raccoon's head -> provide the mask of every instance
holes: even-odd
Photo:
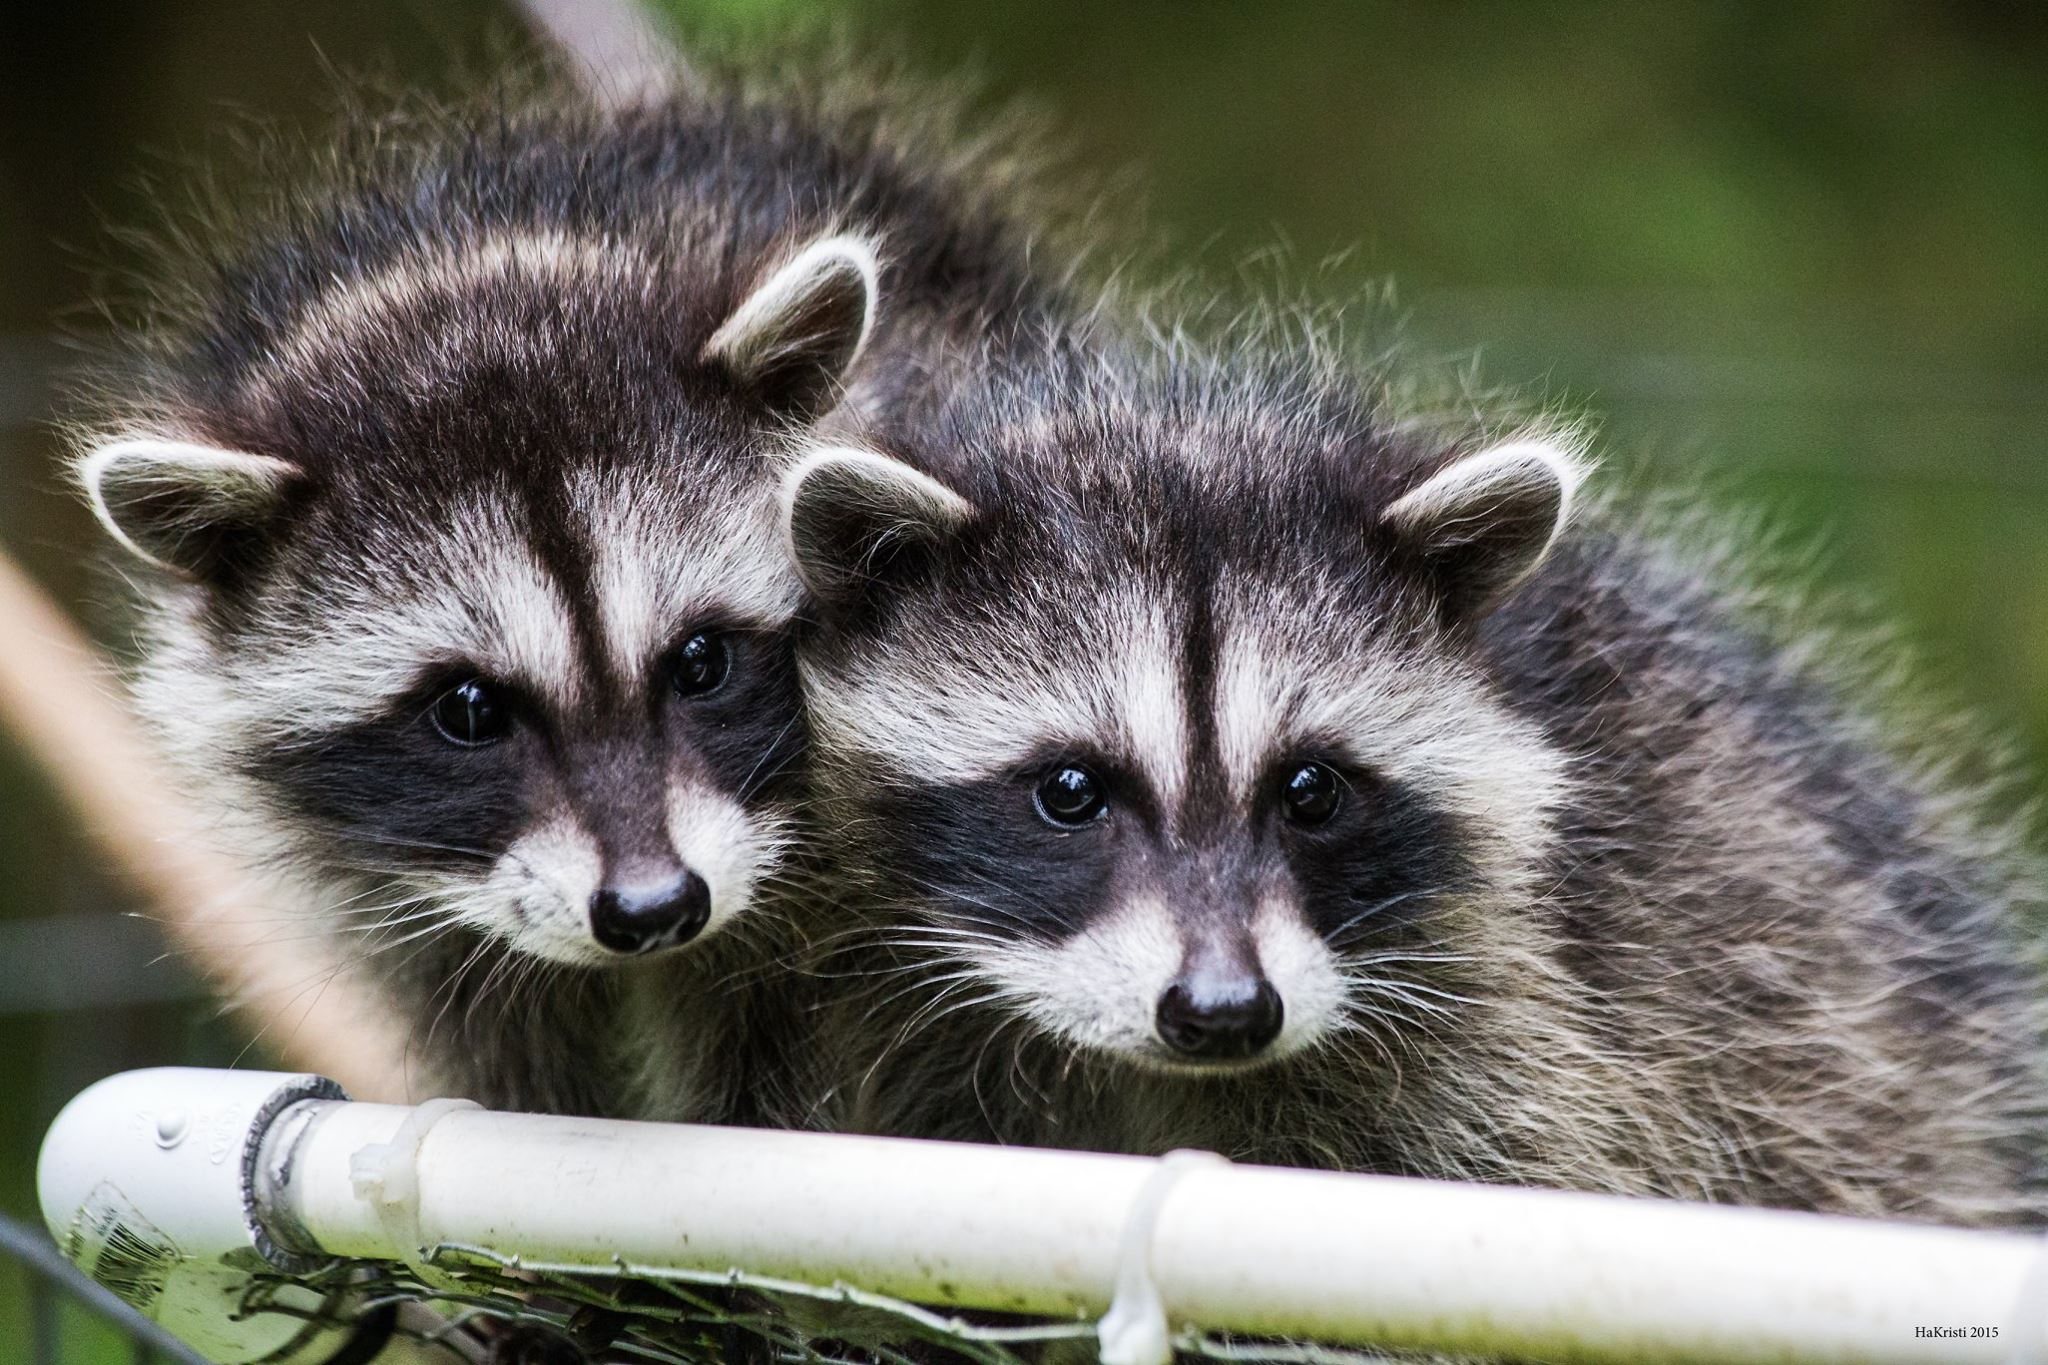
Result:
[[[259,846],[354,901],[332,911],[343,927],[412,925],[415,938],[455,924],[543,960],[592,966],[687,943],[740,916],[776,868],[786,840],[791,771],[805,744],[786,629],[800,593],[778,541],[773,460],[793,431],[831,405],[868,332],[877,271],[866,244],[837,235],[782,254],[706,301],[707,260],[655,260],[628,244],[511,233],[401,257],[323,291],[248,345],[219,322],[189,352],[143,426],[97,442],[78,467],[94,512],[129,560],[151,606],[139,699],[185,771]]]
[[[1429,1034],[1463,1006],[1472,916],[1515,915],[1541,896],[1538,874],[1562,780],[1560,758],[1492,692],[1471,654],[1472,626],[1541,560],[1568,514],[1579,466],[1566,445],[1536,435],[1483,449],[1405,458],[1381,436],[1346,437],[1282,412],[1270,423],[1201,413],[1014,421],[995,435],[968,425],[977,472],[943,485],[917,470],[949,467],[923,453],[910,464],[872,450],[822,449],[793,470],[785,486],[785,529],[821,623],[799,646],[827,823],[848,830],[846,855],[874,889],[881,934],[939,981],[926,1013],[991,1006],[1068,1045],[1161,1070],[1227,1074],[1356,1035]]]

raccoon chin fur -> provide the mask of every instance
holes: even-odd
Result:
[[[1983,791],[1881,735],[1881,704],[1846,678],[1809,618],[1754,612],[1741,554],[1701,557],[1671,522],[1587,500],[1580,440],[1556,426],[1485,434],[1398,420],[1379,389],[1259,343],[1209,356],[1182,342],[1166,349],[991,362],[938,419],[892,447],[819,448],[786,477],[783,526],[815,606],[798,642],[826,859],[850,890],[822,972],[840,992],[814,1053],[818,1122],[866,1131],[1139,1152],[1204,1146],[1235,1159],[1981,1224],[2038,1223],[2043,1212],[2040,972],[2021,936],[2040,908],[2041,871]]]
[[[572,1113],[768,1122],[783,1104],[781,1053],[790,1045],[790,900],[803,894],[801,768],[807,739],[788,642],[800,589],[779,543],[774,490],[792,444],[807,431],[901,428],[968,338],[1035,326],[1063,309],[1064,282],[1038,274],[1023,221],[1003,208],[1019,181],[998,140],[966,141],[915,92],[767,81],[702,67],[679,93],[607,108],[550,85],[457,108],[360,114],[294,185],[173,234],[143,310],[95,378],[77,429],[79,479],[136,592],[141,646],[133,693],[194,802],[216,819],[221,844],[271,879],[282,917],[319,930],[341,970],[409,1024],[415,1092],[462,1094],[492,1106]]]

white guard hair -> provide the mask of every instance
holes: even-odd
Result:
[[[1484,563],[1464,570],[1478,579],[1467,590],[1480,603],[1505,593],[1540,563],[1568,522],[1588,467],[1577,448],[1551,436],[1525,436],[1511,439],[1454,462],[1397,501],[1384,513],[1384,520],[1431,555],[1484,549]]]
[[[878,305],[880,268],[874,245],[858,236],[839,234],[814,240],[776,271],[744,301],[717,330],[705,347],[705,357],[722,361],[742,375],[774,367],[796,353],[830,339],[817,335],[814,318],[837,302],[859,310],[858,334],[837,368],[842,373],[856,362],[872,333]]]
[[[821,599],[837,600],[856,595],[876,554],[895,539],[931,539],[947,534],[976,515],[973,504],[937,480],[901,462],[871,450],[836,446],[814,449],[785,474],[780,491],[783,540],[804,586]]]
[[[80,459],[75,470],[95,517],[112,538],[132,555],[162,570],[182,576],[196,576],[204,562],[203,541],[209,536],[234,526],[259,524],[274,508],[298,470],[286,461],[199,444],[146,436],[128,436],[102,443]]]

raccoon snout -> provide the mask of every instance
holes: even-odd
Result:
[[[695,873],[685,870],[667,881],[648,885],[601,889],[592,897],[589,913],[591,933],[600,945],[618,954],[638,954],[686,942],[700,933],[709,920],[711,901],[709,885]]]
[[[1265,978],[1246,975],[1220,981],[1207,976],[1185,976],[1166,987],[1158,1002],[1154,1023],[1159,1038],[1173,1051],[1191,1059],[1205,1061],[1238,1061],[1255,1057],[1277,1038],[1282,1028],[1285,1007],[1277,990]]]

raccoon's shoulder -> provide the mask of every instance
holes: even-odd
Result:
[[[1482,662],[1508,696],[1572,754],[1582,786],[1579,815],[1597,823],[1625,811],[1636,839],[1697,844],[1766,810],[1810,830],[1833,865],[1885,888],[1909,920],[1943,938],[1988,938],[1987,918],[2014,928],[2023,905],[2038,906],[2040,866],[2026,820],[2024,786],[2007,744],[1967,708],[1926,685],[1893,631],[1871,621],[1857,604],[1813,586],[1811,564],[1740,513],[1677,510],[1668,501],[1636,510],[1597,509],[1485,625],[1478,640]],[[1741,861],[1739,839],[1719,855]]]
[[[1513,697],[1548,716],[1560,729],[1594,739],[1628,718],[1658,728],[1738,721],[1754,727],[1761,743],[1795,746],[1823,732],[1884,748],[1910,749],[1911,724],[1897,723],[1901,744],[1880,743],[1876,733],[1904,712],[1919,714],[1931,705],[1900,677],[1896,641],[1847,598],[1820,590],[1807,563],[1753,515],[1674,494],[1634,499],[1626,494],[1597,499],[1558,540],[1549,555],[1481,627],[1476,641],[1483,663]]]
[[[1662,504],[1631,505],[1610,500],[1591,508],[1478,632],[1479,658],[1504,691],[1571,748],[1652,763],[1677,757],[1693,746],[1738,735],[1757,764],[1840,772],[1846,766],[1869,765],[1885,750],[1876,717],[1890,700],[1889,689],[1872,688],[1864,665],[1881,637],[1836,625],[1837,605],[1811,592],[1757,527],[1737,514],[1672,513]]]

